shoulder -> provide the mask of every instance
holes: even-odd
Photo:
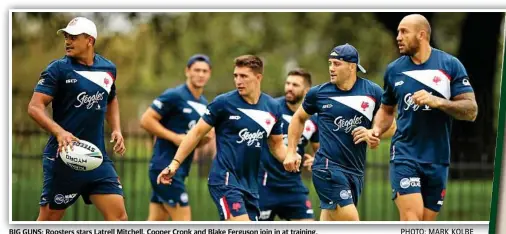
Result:
[[[96,54],[98,62],[102,65],[106,67],[109,67],[114,69],[114,70],[116,69],[116,65],[110,60],[106,58],[99,54]]]
[[[401,67],[406,63],[409,58],[409,56],[404,55],[391,62],[387,65],[386,72],[384,73],[387,73],[393,70],[399,69],[399,67]]]
[[[276,101],[280,104],[284,103],[286,99],[285,100],[285,96],[283,96],[275,98],[275,102]]]
[[[169,88],[164,91],[160,96],[160,98],[174,100],[180,97],[180,93],[182,92],[179,92],[178,87],[174,87],[176,88]]]
[[[365,83],[366,87],[370,88],[376,91],[378,90],[382,90],[381,86],[380,86],[376,83],[372,81],[365,78],[359,77],[359,79],[360,79]]]
[[[237,91],[235,90],[220,94],[214,98],[213,102],[216,103],[223,103],[227,100],[232,100],[233,98],[237,98]]]
[[[455,56],[447,52],[437,49],[433,48],[433,53],[439,58],[437,59],[441,61],[446,65],[452,67],[456,65],[461,65],[461,63],[459,59]]]

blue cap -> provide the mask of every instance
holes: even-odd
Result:
[[[333,48],[329,55],[329,59],[336,59],[348,62],[357,64],[358,69],[363,73],[366,73],[366,71],[360,64],[359,54],[355,47],[347,43],[346,44],[337,46]]]
[[[196,54],[192,56],[191,56],[188,61],[187,63],[187,67],[189,67],[195,63],[195,62],[200,61],[207,63],[211,68],[211,63],[210,59],[207,55],[201,54]]]

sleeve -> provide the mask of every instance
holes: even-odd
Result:
[[[176,93],[171,90],[165,92],[157,98],[152,102],[151,107],[153,109],[159,114],[162,116],[167,116],[174,108],[177,103],[177,99],[178,97]]]
[[[316,94],[319,86],[315,86],[309,90],[304,99],[302,105],[303,109],[310,115],[312,115],[318,112],[317,103],[317,99]]]
[[[318,116],[316,115],[314,115],[310,117],[310,121],[312,121],[315,126],[315,131],[312,135],[310,139],[310,142],[316,143],[319,142],[319,128],[317,123],[318,121]]]
[[[220,96],[218,96],[208,105],[205,113],[202,117],[203,120],[207,123],[212,126],[216,126],[219,122],[221,113],[223,112],[224,104],[223,98]]]
[[[52,62],[41,72],[39,80],[33,92],[37,92],[46,94],[54,97],[56,94],[58,90],[58,85],[59,69],[57,63],[58,62]]]
[[[117,71],[115,66],[114,69],[111,73],[110,73],[112,77],[113,81],[110,92],[108,96],[108,103],[110,103],[116,96],[116,85]]]
[[[390,70],[390,66],[389,66],[386,71],[384,77],[384,90],[381,99],[381,103],[386,105],[393,106],[396,104],[396,100],[392,85],[390,82],[389,76]]]
[[[375,116],[380,107],[381,103],[382,97],[384,93],[383,89],[378,85],[375,85],[374,88],[374,98],[376,102],[375,105],[373,112],[373,117]]]
[[[466,70],[463,65],[457,58],[453,57],[452,56],[452,60],[450,68],[451,68],[450,77],[451,75],[452,79],[450,83],[451,95],[451,99],[460,94],[470,92],[474,92],[469,80],[469,78]]]
[[[270,135],[279,135],[283,134],[282,120],[282,116],[281,105],[277,102],[275,102],[276,108],[275,119],[276,117],[276,122],[273,127],[271,131]]]

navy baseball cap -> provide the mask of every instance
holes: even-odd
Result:
[[[336,59],[348,62],[357,64],[358,69],[363,73],[366,73],[366,71],[360,64],[359,54],[355,47],[347,43],[346,44],[337,46],[333,48],[329,55],[329,59]]]
[[[191,56],[188,61],[187,63],[187,67],[189,67],[195,63],[195,62],[200,61],[207,63],[211,68],[211,63],[210,59],[207,55],[201,54],[196,54],[192,56]]]

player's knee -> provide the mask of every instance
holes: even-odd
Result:
[[[104,217],[106,221],[128,221],[128,217],[126,211],[122,211],[120,212],[116,212],[109,214]]]
[[[401,212],[401,221],[421,221],[423,218],[423,210],[416,209],[414,208],[409,207],[405,209],[404,208]]]
[[[47,205],[43,207],[41,207],[37,221],[59,221],[63,218],[65,210],[55,210],[49,209],[49,206]]]

